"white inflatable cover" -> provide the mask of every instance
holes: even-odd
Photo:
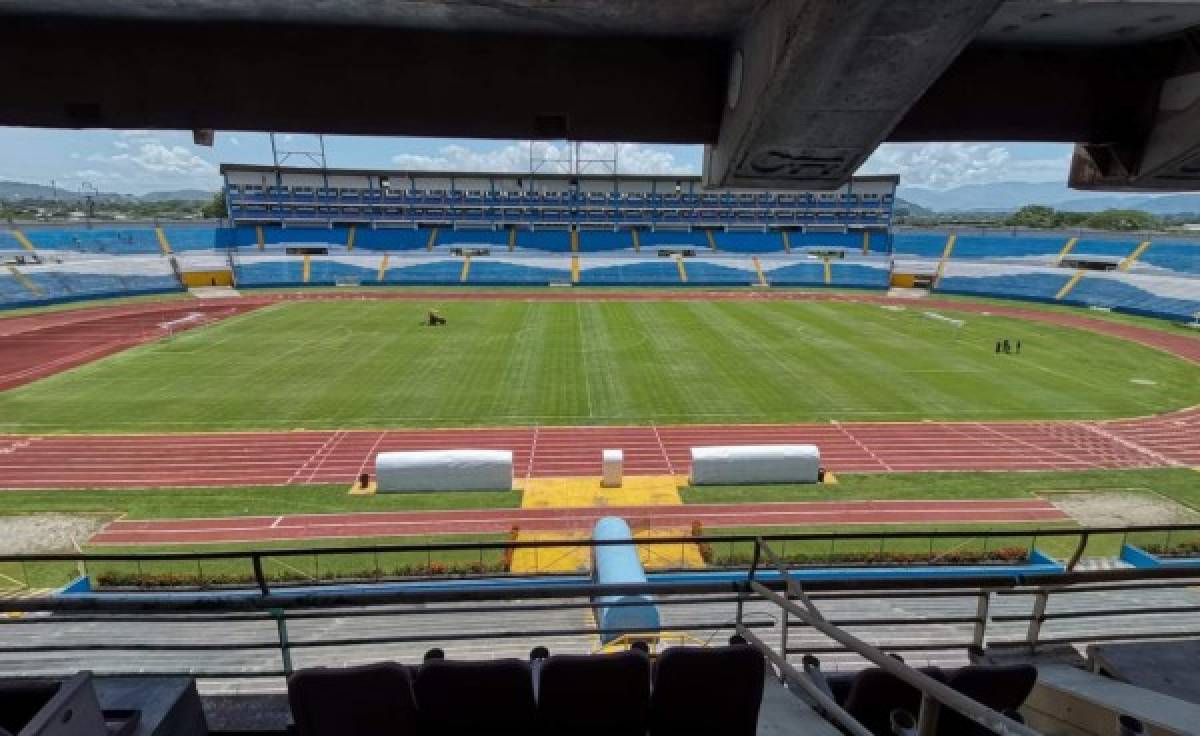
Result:
[[[691,482],[698,485],[763,483],[817,483],[820,464],[820,450],[814,445],[757,445],[743,446],[691,447],[692,468]]]
[[[620,487],[622,484],[623,468],[623,451],[620,449],[604,449],[602,453],[602,487]]]
[[[458,450],[410,451],[378,453],[376,460],[376,478],[379,492],[452,491],[511,490],[513,481],[513,453],[508,450]]]

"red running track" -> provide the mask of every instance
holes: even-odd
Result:
[[[197,327],[260,307],[258,303],[244,303],[231,300],[210,301],[190,300],[126,306],[68,310],[0,320],[0,390],[11,388],[90,362],[137,345],[158,340],[173,333]]]
[[[349,483],[361,472],[369,470],[376,451],[475,447],[513,450],[519,477],[598,475],[601,448],[622,448],[630,474],[687,473],[689,447],[708,444],[813,443],[821,446],[825,465],[836,472],[873,472],[981,470],[1057,470],[1186,465],[1200,464],[1200,407],[1162,416],[1109,422],[1056,421],[1015,422],[830,423],[826,424],[634,427],[546,427],[433,430],[330,431],[160,435],[0,436],[0,488],[97,488],[255,484]],[[164,334],[161,324],[199,310],[213,319],[283,300],[361,298],[353,294],[270,295],[233,301],[163,303],[77,310],[0,320],[0,389],[5,378],[21,383]],[[885,297],[794,292],[552,292],[415,291],[383,293],[370,298],[464,300],[493,299],[558,300],[673,300],[770,299],[912,303]],[[1006,315],[1112,334],[1200,362],[1200,338],[1092,318],[1082,314],[923,298],[921,307]],[[10,356],[35,354],[40,365],[20,365]]]
[[[228,434],[0,437],[0,488],[102,488],[224,485],[350,483],[362,472],[372,472],[375,453],[390,450],[463,448],[512,450],[518,477],[599,475],[601,449],[624,449],[627,474],[687,474],[691,446],[787,443],[814,443],[821,447],[823,464],[834,472],[888,472],[990,470],[1059,470],[1144,467],[1200,464],[1200,408],[1156,417],[1110,422],[1048,422],[974,423],[952,422],[630,427],[558,427],[436,430],[326,431]]]
[[[1069,516],[1048,502],[1039,499],[984,501],[874,501],[612,507],[600,508],[506,509],[389,513],[328,514],[147,521],[113,521],[90,540],[90,544],[111,545],[276,541],[335,538],[506,533],[516,524],[524,531],[566,531],[590,529],[602,516],[619,515],[636,528],[688,527],[695,520],[711,527],[884,524],[927,524],[977,522],[1006,523],[1068,520]]]

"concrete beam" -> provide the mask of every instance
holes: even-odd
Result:
[[[768,0],[736,38],[731,56],[729,87],[717,144],[706,151],[705,183],[715,187],[828,188],[840,186],[888,134],[906,112],[967,45],[998,7],[1001,0],[912,0],[900,3],[887,0]]]
[[[1191,191],[1200,189],[1200,31],[1194,30],[1177,43],[1178,58],[1174,68],[1160,83],[1153,107],[1144,117],[1148,122],[1145,134],[1139,138],[1077,145],[1074,152],[1068,184],[1075,188],[1091,190],[1170,191]],[[1127,100],[1112,99],[1106,104],[1117,107],[1128,104]]]

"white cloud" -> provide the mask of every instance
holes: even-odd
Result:
[[[69,154],[69,158],[73,159],[77,159],[81,158],[81,154],[77,152],[73,152]]]
[[[92,167],[72,173],[71,177],[97,182],[120,183],[139,190],[186,187],[213,188],[218,184],[218,166],[184,145],[169,145],[156,141],[142,142],[137,138],[130,138],[131,144],[116,145],[117,152],[94,152],[83,157]]]
[[[113,146],[119,149],[126,150],[130,148],[130,144],[125,141],[117,140],[112,142]]]
[[[240,142],[239,138],[235,136],[231,136],[228,140],[232,145],[236,146],[240,146]]]
[[[434,155],[402,153],[392,156],[392,163],[403,169],[464,171],[525,172],[530,171],[530,146],[535,145],[534,151],[538,160],[546,160],[539,170],[549,172],[566,171],[569,151],[566,145],[520,142],[481,151],[456,144],[444,146]],[[682,175],[699,173],[686,164],[678,161],[672,152],[640,144],[625,143],[619,144],[618,163],[620,173]],[[580,159],[612,159],[614,144],[586,143],[580,146]],[[583,170],[592,173],[608,172],[604,164],[592,164]]]
[[[65,177],[68,182],[76,181],[80,182],[99,183],[124,183],[129,181],[128,177],[121,173],[110,170],[88,169],[82,169],[70,173]]]
[[[212,175],[217,171],[216,165],[182,146],[167,146],[160,143],[144,143],[139,145],[135,152],[118,154],[110,157],[111,161],[118,164],[128,164],[148,172],[190,177]]]
[[[1006,181],[1065,181],[1069,162],[1069,152],[1060,157],[1035,159],[1015,158],[1009,146],[986,143],[928,143],[924,144],[883,144],[864,164],[859,173],[866,174],[900,173],[902,183],[908,186],[941,190],[967,185]]]

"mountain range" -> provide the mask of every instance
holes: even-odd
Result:
[[[85,197],[78,191],[32,183],[0,180],[0,200],[8,201],[31,200],[57,200],[65,202],[81,201]],[[94,193],[93,198],[98,202],[153,202],[176,201],[209,201],[215,192],[196,189],[182,189],[180,190],[157,191],[139,195],[134,195],[106,192]]]
[[[899,198],[936,212],[1008,212],[1030,204],[1050,206],[1058,210],[1081,212],[1092,212],[1107,209],[1139,209],[1158,215],[1166,215],[1200,213],[1200,193],[1162,194],[1149,194],[1110,192],[1087,192],[1069,189],[1064,183],[1040,182],[995,182],[986,184],[970,185],[943,190],[934,190],[900,185],[897,194]]]

